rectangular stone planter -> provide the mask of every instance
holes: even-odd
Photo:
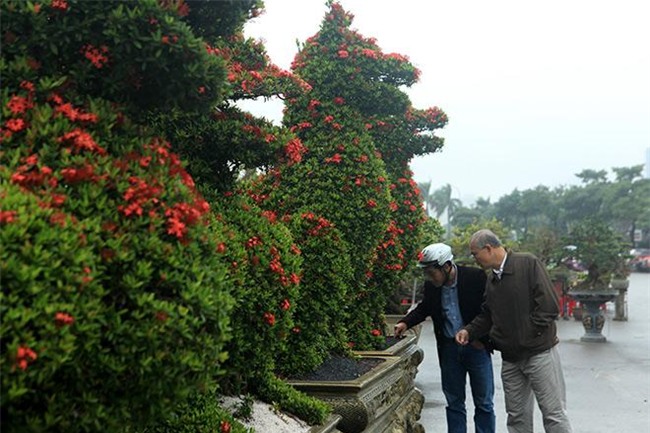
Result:
[[[336,427],[341,433],[423,433],[424,429],[418,422],[424,402],[423,394],[413,385],[418,364],[423,360],[423,352],[415,343],[415,335],[404,339],[404,344],[397,348],[393,348],[393,355],[383,356],[373,352],[356,352],[360,356],[383,360],[377,366],[357,379],[345,381],[302,381],[292,380],[288,382],[297,389],[326,402],[332,406],[334,414],[342,416]]]

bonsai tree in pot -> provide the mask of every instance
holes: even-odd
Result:
[[[586,309],[583,313],[582,322],[586,332],[580,341],[603,342],[607,339],[601,334],[605,319],[600,307],[604,303],[613,300],[618,293],[610,285],[611,280],[616,271],[624,265],[627,248],[621,237],[604,222],[596,219],[587,219],[572,228],[566,242],[575,246],[574,257],[586,267],[586,273],[578,281],[569,293],[575,300],[580,302]]]
[[[625,258],[627,257],[628,245],[623,241],[621,236],[600,220],[594,219],[587,219],[575,226],[568,235],[568,243],[575,246],[574,257],[586,267],[586,276],[575,285],[575,291],[606,292],[611,290],[610,283],[613,276],[619,274],[620,270],[625,268]]]

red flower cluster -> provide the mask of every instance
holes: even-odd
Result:
[[[34,87],[33,83],[24,80],[20,85],[21,88],[28,91],[29,93],[27,98],[17,95],[13,95],[7,103],[6,106],[11,112],[13,116],[17,116],[25,114],[30,109],[34,106],[33,101]],[[11,138],[12,134],[19,132],[27,128],[28,124],[23,118],[20,117],[16,118],[10,118],[6,120],[2,128],[0,128],[0,142]]]
[[[63,326],[69,326],[73,324],[74,322],[74,317],[67,313],[61,312],[57,312],[55,315],[55,321],[56,325],[60,327]]]
[[[313,111],[317,109],[317,107],[321,104],[320,101],[319,101],[315,99],[311,99],[307,107],[309,111]]]
[[[184,0],[159,0],[159,4],[165,9],[173,11],[180,17],[185,17],[190,13],[190,9]]]
[[[53,187],[57,185],[56,179],[49,177],[52,173],[52,169],[46,166],[38,167],[37,164],[37,155],[32,155],[24,160],[26,163],[18,167],[15,173],[12,174],[11,178],[11,182],[26,188],[39,186],[43,185],[46,181]]]
[[[371,335],[375,337],[377,337],[381,336],[381,331],[378,329],[372,329],[371,331]]]
[[[24,371],[28,366],[29,364],[37,359],[37,353],[27,346],[22,345],[18,347],[16,357],[16,362],[15,366]]]
[[[262,211],[262,216],[266,218],[271,224],[273,224],[277,222],[277,215],[274,211],[266,210],[264,211]]]
[[[276,319],[274,314],[269,312],[265,312],[263,315],[263,320],[270,326],[274,326]]]
[[[273,257],[269,265],[269,268],[272,272],[282,276],[285,272],[280,259],[280,254],[276,247],[271,247],[270,252]]]
[[[311,236],[316,236],[320,235],[322,230],[334,226],[330,221],[323,217],[316,217],[312,212],[302,213],[302,218],[311,221],[315,221],[316,225],[307,232]]]
[[[78,153],[84,150],[97,153],[100,155],[106,155],[106,150],[98,145],[90,134],[77,127],[76,129],[65,134],[57,139],[59,143],[67,142],[73,146],[73,150]]]
[[[301,161],[303,156],[307,151],[307,149],[298,138],[295,138],[286,143],[284,150],[286,157],[288,161],[288,166]]]
[[[257,236],[252,236],[254,237],[249,238],[247,242],[246,243],[246,249],[250,249],[263,244],[262,240]]]
[[[68,5],[66,0],[52,0],[51,7],[54,9],[58,9],[64,11],[68,9]]]
[[[95,182],[99,177],[95,175],[93,166],[89,164],[86,164],[81,167],[76,168],[66,167],[61,170],[61,174],[65,181],[67,183],[71,185],[81,182],[88,181]]]
[[[55,112],[62,114],[73,122],[78,121],[84,122],[97,123],[98,118],[96,114],[92,113],[85,113],[81,110],[74,108],[71,103],[62,103],[60,98],[56,97],[59,99],[52,99],[61,101],[55,108]]]
[[[231,431],[231,425],[228,421],[222,420],[220,423],[220,433],[230,433]]]
[[[32,100],[18,95],[13,95],[7,103],[6,106],[12,113],[14,115],[20,114],[24,114],[29,109],[33,108],[33,104]]]
[[[14,210],[4,211],[0,210],[0,224],[7,224],[13,222],[17,214],[18,213]]]
[[[341,154],[337,153],[330,157],[325,158],[325,162],[330,163],[340,164],[342,160]]]
[[[379,53],[376,51],[371,49],[365,48],[361,50],[362,55],[368,58],[375,59],[376,59],[379,57]]]
[[[172,208],[166,210],[165,215],[167,218],[167,233],[176,237],[182,240],[185,236],[187,232],[187,226],[196,224],[205,213],[209,211],[209,204],[205,201],[201,199],[197,199],[193,204],[184,203],[184,202],[175,204]]]
[[[134,215],[141,216],[143,213],[143,207],[148,203],[156,205],[160,202],[159,197],[162,191],[162,187],[158,185],[150,185],[146,183],[146,181],[135,176],[131,176],[128,181],[132,185],[123,193],[123,198],[128,204],[118,206],[118,210],[126,216],[130,216]]]
[[[288,277],[283,275],[280,278],[281,285],[286,287],[287,286],[291,284],[297,285],[299,284],[301,280],[300,276],[294,273],[290,273],[292,274]]]
[[[84,57],[91,61],[91,62],[97,69],[101,69],[108,61],[107,52],[108,54],[108,47],[104,46],[97,48],[90,44],[83,46],[81,50],[84,55]]]

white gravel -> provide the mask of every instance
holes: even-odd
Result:
[[[252,414],[249,420],[238,419],[242,424],[249,428],[253,428],[256,433],[308,433],[311,427],[306,423],[290,414],[277,411],[273,406],[263,402],[258,401],[254,401],[252,405]],[[234,412],[241,403],[243,399],[231,397],[222,397],[222,407]]]

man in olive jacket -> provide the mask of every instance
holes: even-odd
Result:
[[[492,231],[483,229],[474,233],[470,240],[470,252],[477,262],[491,274],[488,278],[483,312],[456,334],[456,341],[460,344],[466,344],[476,338],[488,335],[496,350],[501,352],[503,362],[501,371],[507,415],[508,433],[533,433],[533,420],[534,400],[536,399],[542,414],[545,433],[572,433],[566,409],[565,385],[557,346],[558,340],[555,321],[559,313],[559,303],[548,274],[541,261],[531,254],[506,251],[498,237]]]
[[[483,270],[473,267],[458,266],[454,263],[451,248],[443,243],[428,245],[421,253],[418,265],[425,272],[424,298],[412,311],[399,321],[395,328],[395,336],[399,337],[407,329],[415,326],[431,316],[433,323],[441,375],[442,388],[447,401],[446,414],[448,433],[466,433],[467,428],[465,399],[466,378],[469,374],[472,396],[475,408],[474,421],[476,433],[495,433],[495,416],[493,404],[494,388],[493,371],[490,352],[482,341],[477,340],[466,346],[457,345],[453,338],[457,331],[480,313],[485,288],[486,276]]]

